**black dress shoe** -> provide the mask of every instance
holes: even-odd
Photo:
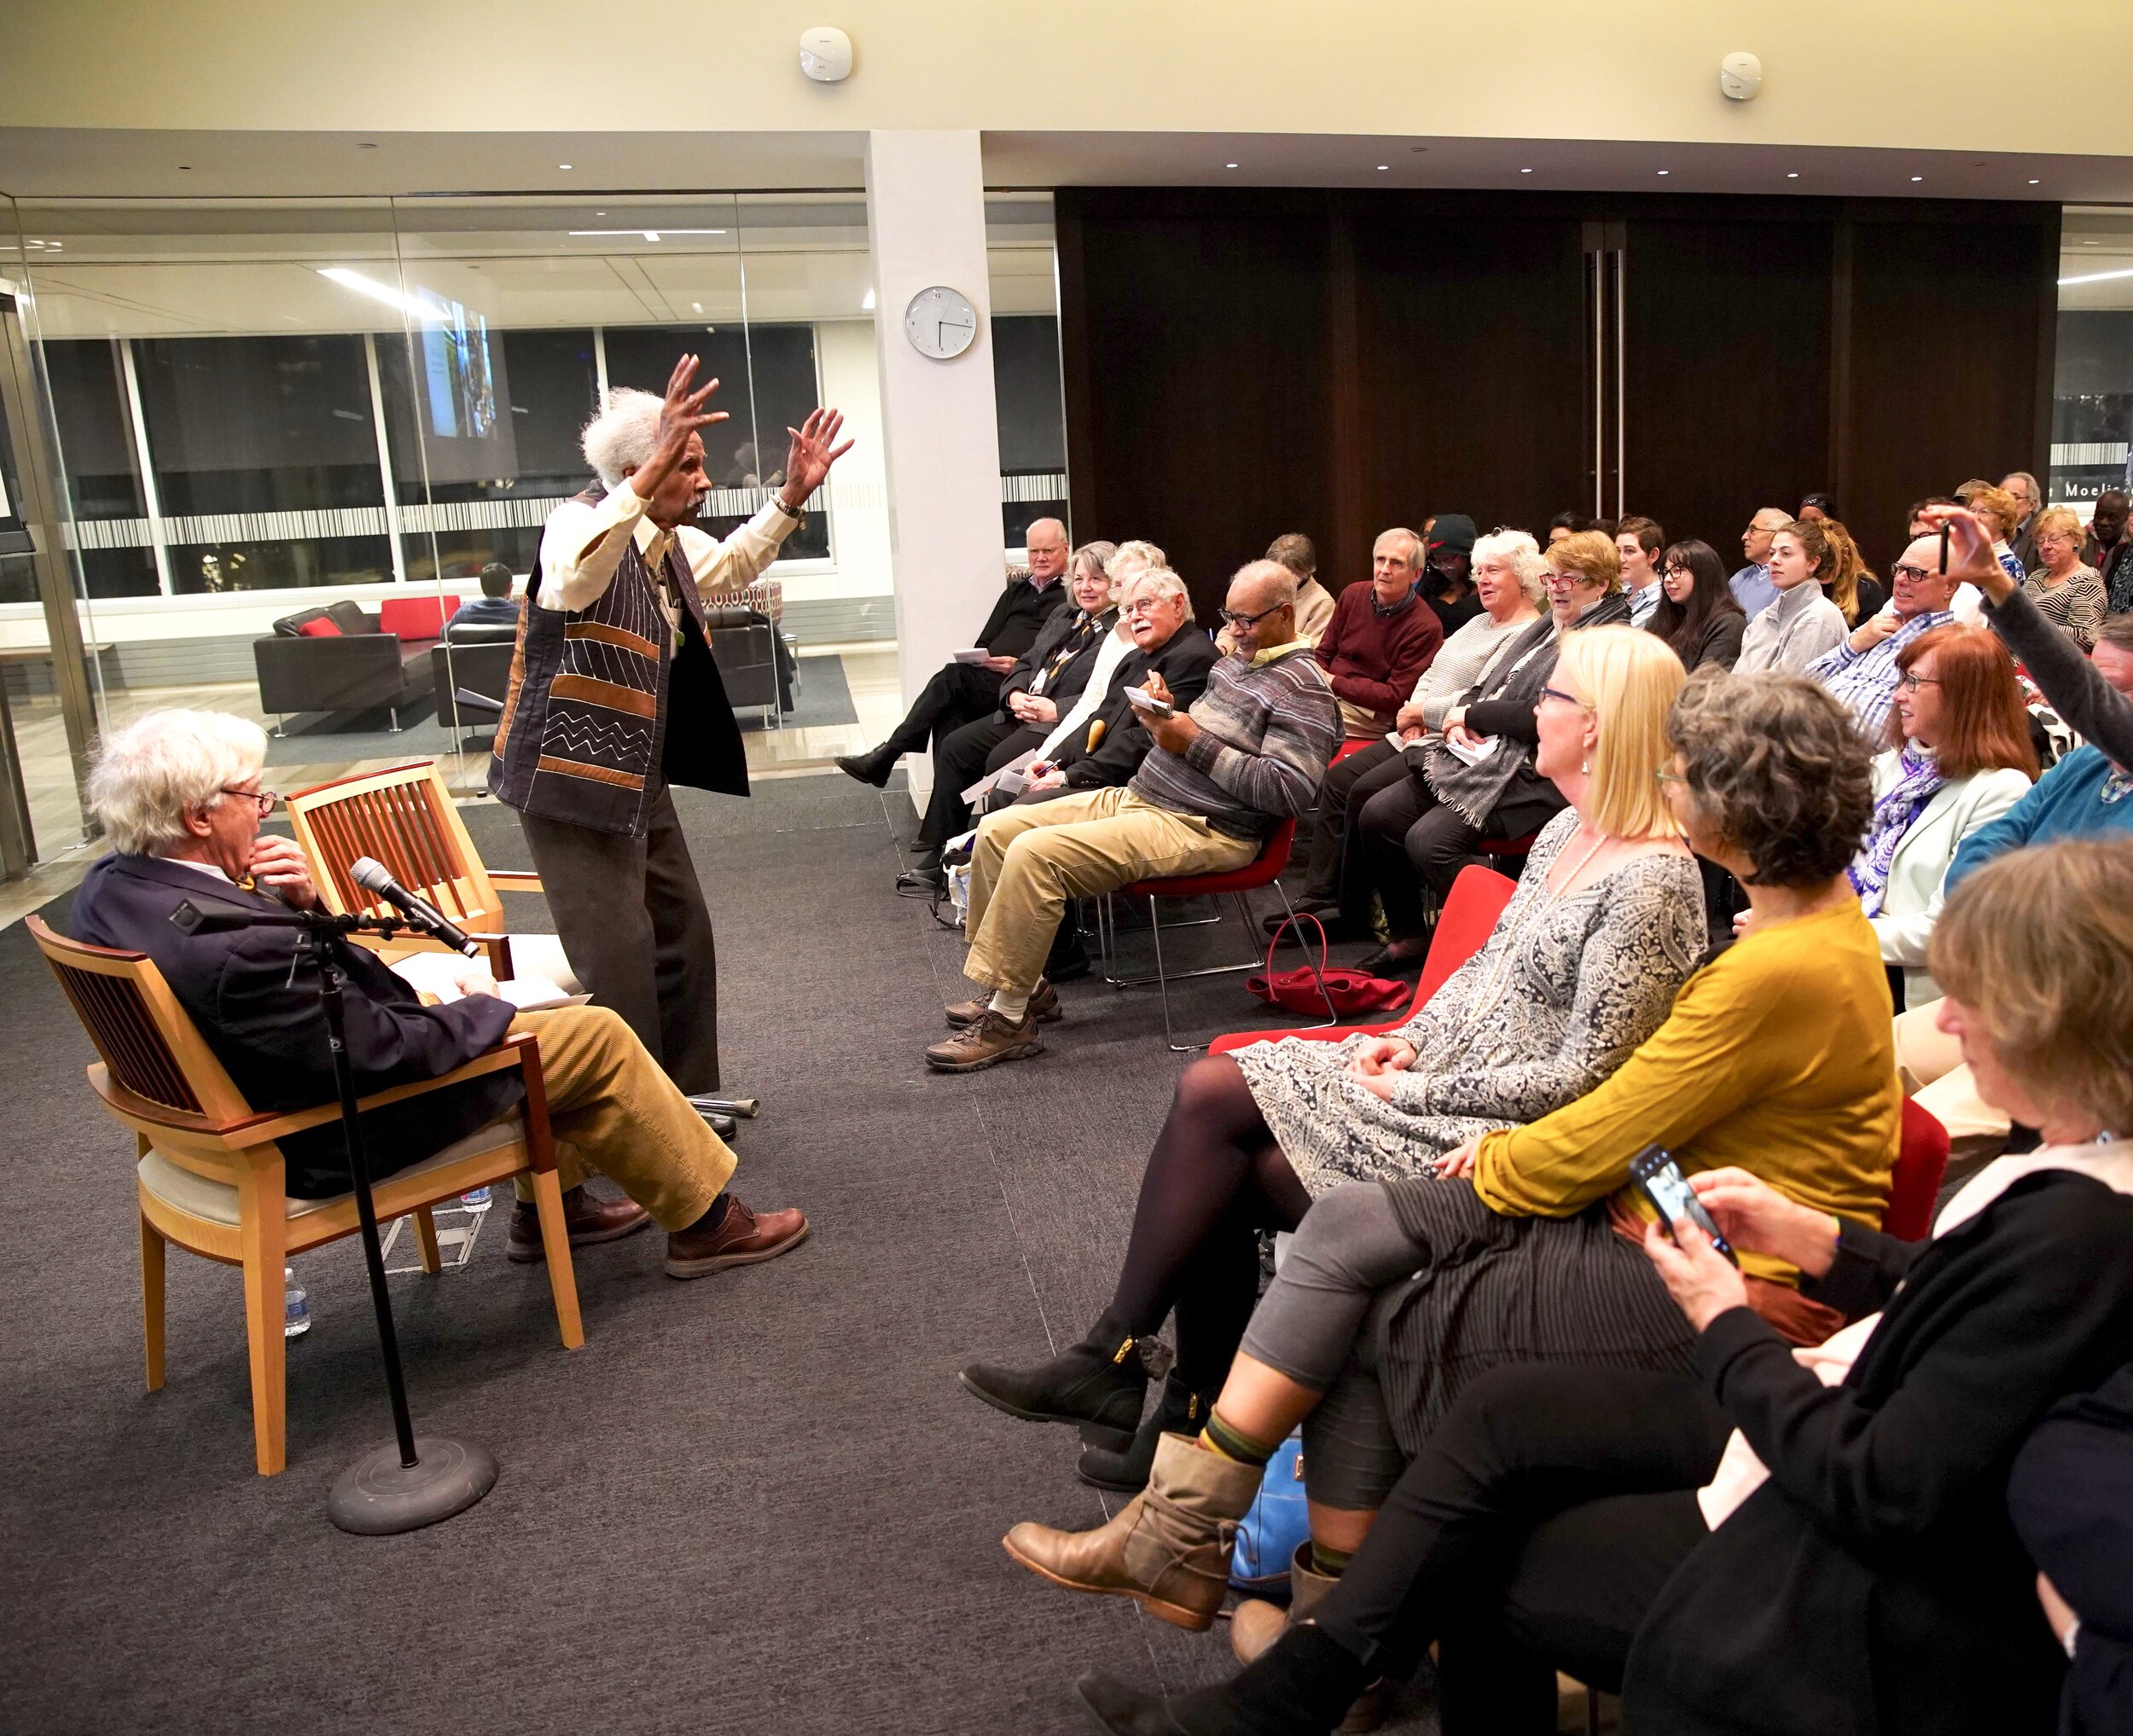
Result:
[[[1168,1698],[1130,1687],[1101,1672],[1084,1675],[1076,1684],[1078,1694],[1099,1729],[1115,1736],[1316,1736],[1337,1729],[1354,1700],[1369,1683],[1370,1672],[1314,1623],[1291,1628],[1275,1646],[1229,1681]]]
[[[886,760],[877,751],[867,753],[838,756],[833,760],[837,769],[857,780],[879,788],[885,788],[895,763],[893,759]]]
[[[1429,940],[1426,938],[1418,939],[1401,939],[1390,942],[1359,961],[1355,967],[1373,976],[1398,977],[1420,969],[1429,949]]]
[[[972,1393],[996,1408],[1023,1420],[1081,1425],[1084,1441],[1124,1452],[1130,1445],[1141,1416],[1148,1377],[1135,1338],[1121,1335],[1114,1341],[1106,1331],[1102,1344],[1091,1339],[1072,1345],[1047,1363],[1021,1370],[974,1363],[960,1372],[959,1380]]]

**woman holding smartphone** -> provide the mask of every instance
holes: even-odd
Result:
[[[1500,1370],[1472,1383],[1404,1473],[1379,1524],[1316,1609],[1233,1681],[1165,1701],[1091,1675],[1080,1690],[1104,1729],[1189,1736],[1299,1736],[1331,1731],[1368,1682],[1410,1672],[1441,1639],[1440,1720],[1444,1736],[1554,1731],[1556,1668],[1624,1697],[1625,1723],[1643,1736],[1723,1730],[1782,1735],[1983,1736],[2049,1729],[2065,1661],[2008,1514],[2008,1474],[2025,1439],[2056,1402],[2108,1379],[2133,1342],[2133,1157],[2116,1135],[2133,1123],[2133,844],[2066,842],[2004,856],[1962,883],[1933,937],[1933,970],[1949,990],[1944,1014],[1991,1101],[2043,1133],[2043,1148],[1990,1164],[1943,1210],[1930,1242],[1911,1245],[1790,1199],[1739,1168],[1693,1176],[1699,1199],[1738,1248],[1784,1259],[1853,1324],[1813,1351],[1793,1351],[1748,1304],[1742,1278],[1690,1224],[1646,1228],[1643,1251],[1694,1338],[1693,1373],[1545,1367]]]

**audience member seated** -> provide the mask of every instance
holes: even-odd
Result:
[[[2105,580],[2108,597],[2107,613],[2133,612],[2133,559],[2129,559],[2129,551],[2133,551],[2133,538],[2126,536],[2130,499],[2123,489],[2106,489],[2098,496],[2084,537],[2082,564],[2095,568]]]
[[[1914,639],[1898,656],[1898,676],[1888,733],[1892,745],[1874,761],[1874,818],[1848,874],[1879,939],[1897,1011],[1937,999],[1940,991],[1926,968],[1927,946],[1943,902],[1942,882],[1956,851],[1972,833],[2002,817],[2028,793],[2038,771],[2013,659],[1998,641],[1985,630],[1948,624]]]
[[[1949,607],[1957,582],[1944,571],[1938,536],[1915,540],[1891,571],[1893,591],[1888,607],[1872,617],[1806,666],[1804,672],[1820,681],[1851,711],[1863,733],[1873,742],[1881,740],[1898,677],[1898,659],[1904,649],[1927,633],[1954,622]]]
[[[931,678],[890,738],[869,752],[837,757],[837,768],[856,779],[884,788],[902,755],[941,740],[965,723],[986,717],[1000,707],[1003,684],[1054,613],[1072,604],[1061,579],[1067,566],[1069,549],[1065,526],[1049,517],[1033,521],[1026,532],[1028,567],[1011,574],[972,647],[987,653],[980,662],[950,661]]]
[[[1282,822],[1307,811],[1340,737],[1339,709],[1311,647],[1295,639],[1293,574],[1275,561],[1251,562],[1231,579],[1223,614],[1238,649],[1215,665],[1206,692],[1193,706],[1146,720],[1154,746],[1130,781],[991,813],[979,826],[971,865],[965,975],[990,991],[990,996],[947,1009],[957,1036],[926,1051],[927,1063],[939,1071],[968,1071],[1042,1053],[1037,1024],[1057,1002],[1042,969],[1068,900],[1113,891],[1142,879],[1232,871],[1247,865]],[[1173,698],[1159,675],[1148,676],[1146,693],[1167,707]]]
[[[1374,546],[1372,581],[1368,586],[1350,584],[1336,600],[1334,613],[1316,643],[1316,653],[1339,704],[1345,734],[1350,739],[1370,740],[1389,730],[1399,707],[1435,656],[1444,634],[1437,615],[1418,595],[1422,553],[1421,540],[1410,530],[1398,527],[1381,533]]]
[[[1334,598],[1316,578],[1317,560],[1315,546],[1307,536],[1293,532],[1276,537],[1269,546],[1263,558],[1281,563],[1294,575],[1298,582],[1297,625],[1298,637],[1315,646],[1334,612]],[[1228,655],[1235,649],[1230,630],[1225,624],[1213,641],[1220,654]]]
[[[1641,628],[1648,624],[1664,596],[1662,584],[1662,556],[1667,542],[1662,527],[1648,518],[1630,515],[1619,520],[1615,537],[1621,568],[1621,578],[1630,613],[1630,624]]]
[[[1969,508],[1985,526],[1991,538],[1992,553],[2002,568],[2019,584],[2027,577],[2022,562],[2013,552],[2008,541],[2018,527],[2020,514],[2014,496],[1983,479],[1971,479],[1956,490],[1956,498]]]
[[[1880,612],[1888,603],[1890,592],[1865,566],[1855,540],[1842,522],[1830,517],[1823,521],[1823,530],[1833,552],[1831,574],[1822,581],[1824,593],[1838,607],[1849,627]]]
[[[1433,1173],[1337,1188],[1316,1200],[1249,1327],[1199,1443],[1176,1436],[1159,1443],[1147,1491],[1107,1527],[1078,1536],[1025,1524],[1008,1535],[1008,1551],[1059,1585],[1132,1595],[1180,1625],[1205,1626],[1222,1598],[1223,1522],[1241,1518],[1270,1454],[1307,1417],[1305,1446],[1317,1572],[1333,1574],[1361,1542],[1384,1500],[1468,1382],[1494,1366],[1539,1361],[1678,1373],[1693,1367],[1695,1337],[1640,1246],[1651,1214],[1630,1167],[1649,1142],[1672,1154],[1685,1174],[1732,1165],[1764,1176],[1795,1203],[1869,1224],[1880,1219],[1897,1150],[1901,1110],[1878,950],[1842,870],[1869,815],[1869,755],[1839,706],[1804,679],[1706,676],[1683,692],[1668,730],[1676,757],[1665,786],[1690,844],[1741,877],[1756,903],[1746,937],[1688,980],[1659,1030],[1584,1097],[1526,1124],[1485,1134],[1440,1158]],[[1799,1297],[1794,1261],[1744,1250],[1753,1303],[1797,1344],[1819,1341],[1841,1317]],[[1136,1507],[1161,1513],[1169,1550],[1159,1558],[1124,1547],[1143,1520]]]
[[[947,840],[968,827],[970,810],[961,793],[985,774],[1037,747],[1087,684],[1102,642],[1117,622],[1113,588],[1107,569],[1115,546],[1094,543],[1076,552],[1070,561],[1069,605],[1053,613],[1001,684],[999,709],[944,734],[934,732],[933,787],[917,839],[920,861],[898,878],[898,889],[930,897],[942,885],[939,855]]]
[[[1770,572],[1770,555],[1774,536],[1794,520],[1781,508],[1767,507],[1758,509],[1741,537],[1745,564],[1732,574],[1728,585],[1746,618],[1751,621],[1777,600],[1778,592]]]
[[[1771,536],[1764,571],[1777,598],[1759,613],[1750,614],[1735,670],[1739,673],[1798,672],[1843,642],[1847,630],[1842,613],[1824,596],[1818,580],[1833,565],[1833,550],[1822,525],[1794,520],[1778,528]],[[1736,597],[1741,593],[1737,573],[1733,585]]]
[[[1611,539],[1613,533],[1612,525],[1602,520],[1589,516],[1573,510],[1556,514],[1549,522],[1546,545],[1551,548],[1571,535],[1586,531],[1597,531]]]
[[[1084,1423],[1122,1435],[1140,1418],[1144,1376],[1138,1356],[1120,1357],[1120,1346],[1152,1335],[1176,1309],[1177,1361],[1159,1404],[1125,1456],[1097,1450],[1084,1455],[1084,1470],[1107,1487],[1141,1485],[1161,1433],[1204,1416],[1229,1367],[1258,1292],[1257,1231],[1293,1228],[1311,1203],[1348,1180],[1389,1181],[1426,1173],[1441,1155],[1483,1133],[1538,1119],[1592,1089],[1659,1026],[1706,947],[1700,883],[1656,777],[1666,756],[1665,716],[1684,679],[1677,659],[1651,636],[1619,626],[1567,639],[1540,710],[1538,765],[1570,804],[1537,840],[1520,887],[1487,943],[1398,1032],[1334,1043],[1287,1040],[1196,1061],[1185,1071],[1146,1169],[1125,1263],[1110,1304],[1084,1339],[1049,1364],[1024,1371],[974,1365],[962,1378],[978,1396],[1018,1417]]]
[[[1433,911],[1424,893],[1440,905],[1463,861],[1485,838],[1518,838],[1539,831],[1564,805],[1555,783],[1535,770],[1536,711],[1565,634],[1572,630],[1625,622],[1629,613],[1619,588],[1619,555],[1612,537],[1597,531],[1569,533],[1545,550],[1550,611],[1501,650],[1487,672],[1446,710],[1439,740],[1402,750],[1406,775],[1384,784],[1354,811],[1353,843],[1343,861],[1342,916],[1351,933],[1367,929],[1372,893],[1383,905],[1390,940],[1362,967],[1379,974],[1414,968],[1427,951]]]
[[[2133,1736],[2133,1574],[2126,1571],[2133,1558],[2133,1364],[2127,1365],[2095,1391],[2062,1401],[2031,1436],[2014,1461],[2008,1492],[2009,1511],[2022,1544],[2040,1570],[2037,1592],[2048,1622],[2070,1661],[2062,1694],[2060,1728],[2069,1736]]]
[[[480,597],[463,602],[446,622],[443,636],[448,641],[464,635],[463,629],[517,628],[523,608],[520,601],[513,597],[514,574],[508,566],[499,561],[485,564],[479,574]]]
[[[266,739],[256,725],[223,713],[160,710],[108,734],[90,781],[89,801],[113,850],[90,867],[73,902],[72,931],[88,943],[147,953],[249,1103],[264,1113],[293,1112],[333,1101],[336,1090],[314,970],[298,958],[293,931],[270,927],[185,935],[169,919],[183,902],[271,914],[317,905],[303,855],[289,839],[260,835],[260,822],[276,798],[259,787]],[[572,1245],[611,1241],[657,1221],[668,1233],[666,1274],[689,1279],[787,1252],[809,1234],[806,1218],[796,1209],[757,1214],[725,1191],[735,1159],[613,1010],[584,1005],[521,1014],[470,966],[463,999],[430,1005],[366,949],[336,941],[345,984],[348,1049],[359,1096],[438,1077],[494,1048],[508,1032],[537,1036]],[[366,1160],[375,1176],[393,1175],[515,1110],[524,1094],[518,1073],[494,1074],[363,1113]],[[328,1198],[351,1187],[337,1123],[281,1139],[291,1197]],[[513,1259],[543,1257],[531,1190],[522,1178],[509,1240]],[[630,1197],[603,1200],[581,1186],[590,1172],[605,1172]]]
[[[1561,1366],[1498,1368],[1471,1381],[1407,1467],[1344,1573],[1237,1679],[1166,1700],[1092,1675],[1079,1689],[1102,1729],[1185,1736],[1322,1736],[1372,1681],[1409,1675],[1441,1640],[1438,1717],[1444,1736],[1544,1736],[1556,1728],[1555,1670],[1623,1697],[1624,1726],[1647,1736],[1745,1730],[1807,1736],[1836,1729],[1909,1736],[1990,1736],[2049,1728],[2063,1677],[2076,1710],[2086,1692],[2123,1692],[2127,1602],[2124,1376],[2102,1407],[2053,1408],[2111,1378],[2133,1338],[2133,1161],[2112,1135],[2133,1120],[2133,953],[2123,914],[2133,903],[2133,847],[2067,845],[1994,864],[1951,902],[1933,950],[1957,1033],[1996,1102],[2044,1129],[2044,1149],[1996,1163],[1956,1195],[1926,1244],[1896,1243],[1853,1211],[1801,1203],[1736,1167],[1693,1176],[1697,1198],[1748,1266],[1781,1261],[1821,1303],[1853,1322],[1820,1348],[1794,1351],[1754,1309],[1749,1283],[1688,1220],[1643,1228],[1643,1252],[1680,1313],[1691,1353],[1681,1372]],[[1165,1458],[1206,1461],[1185,1504],[1143,1522],[1173,1588],[1196,1569],[1192,1532],[1241,1470],[1172,1439]],[[2084,1664],[2085,1626],[2072,1636],[2072,1673],[2037,1602],[2024,1537],[2116,1627]]]
[[[1296,909],[1325,918],[1350,938],[1367,937],[1368,928],[1351,932],[1335,918],[1345,851],[1357,845],[1353,836],[1356,817],[1370,794],[1407,776],[1404,749],[1439,741],[1442,721],[1456,698],[1479,679],[1495,655],[1538,618],[1546,601],[1545,564],[1529,532],[1500,530],[1479,539],[1472,548],[1473,577],[1480,612],[1450,636],[1393,720],[1398,742],[1383,739],[1339,761],[1326,772],[1305,853],[1309,877]],[[1269,918],[1269,932],[1283,919]]]
[[[1998,485],[2014,500],[2017,513],[2017,524],[2009,538],[2010,547],[2026,572],[2033,571],[2038,564],[2038,551],[2036,540],[2036,515],[2043,504],[2043,496],[2035,475],[2025,472],[2014,472],[2004,476]]]
[[[2077,514],[2066,507],[2052,507],[2037,514],[2033,523],[2034,566],[2022,584],[2025,590],[2037,610],[2085,651],[2094,647],[2107,611],[2107,595],[2101,575],[2080,560],[2084,532]]]
[[[1429,520],[1424,526],[1424,567],[1421,588],[1423,599],[1436,614],[1444,634],[1449,637],[1482,611],[1472,576],[1472,560],[1478,534],[1472,519],[1464,514],[1448,514]]]
[[[1980,523],[1962,508],[1933,507],[1927,514],[1934,537],[1944,520],[1950,532],[1950,562],[1957,574],[1974,580],[1985,594],[1986,618],[2066,723],[2086,739],[2084,745],[2060,759],[2011,810],[1963,841],[1944,880],[1950,895],[1965,876],[2003,854],[2062,838],[2124,835],[2133,826],[2133,618],[2111,617],[2091,657],[2085,659],[1994,560]],[[1948,1127],[1953,1163],[1966,1164],[2003,1149],[2011,1130],[2004,1116],[1981,1098],[1958,1050],[1937,1025],[1937,1002],[1910,1006],[1896,1021],[1898,1061],[1906,1090]]]
[[[1799,520],[1828,522],[1836,521],[1841,517],[1835,497],[1828,492],[1816,491],[1803,496],[1799,512],[1794,516]]]
[[[1738,658],[1747,620],[1729,587],[1718,555],[1706,543],[1691,538],[1667,546],[1661,559],[1661,596],[1644,625],[1667,642],[1691,673],[1708,663],[1722,671],[1731,671]]]

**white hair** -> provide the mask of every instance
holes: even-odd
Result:
[[[1522,530],[1498,529],[1477,538],[1471,552],[1472,563],[1478,566],[1484,559],[1500,559],[1510,566],[1526,599],[1538,607],[1546,597],[1546,561],[1532,535]]]
[[[1119,543],[1113,559],[1122,558],[1142,563],[1150,567],[1168,570],[1169,563],[1166,554],[1159,548],[1147,541],[1134,539]]]
[[[1125,582],[1125,589],[1143,586],[1157,598],[1172,597],[1185,598],[1189,594],[1185,583],[1176,572],[1163,566],[1156,565],[1133,573]]]
[[[149,712],[105,735],[89,777],[86,798],[91,812],[118,852],[146,855],[185,839],[187,811],[212,808],[224,798],[224,787],[259,775],[264,765],[267,738],[259,725],[230,714],[201,710],[165,709]]]
[[[581,447],[586,459],[609,490],[619,485],[626,474],[648,462],[656,443],[664,401],[660,396],[637,389],[623,387],[608,390],[598,411],[585,425],[581,434]]]

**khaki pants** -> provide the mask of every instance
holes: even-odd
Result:
[[[1142,800],[1121,787],[1108,787],[1039,804],[1014,806],[986,816],[978,829],[971,862],[966,976],[990,989],[1020,995],[1034,990],[1068,899],[1114,891],[1142,879],[1235,870],[1255,859],[1259,845],[1218,833],[1200,817],[1179,814]]]
[[[1959,1041],[1938,1029],[1935,1021],[1940,1002],[1937,1000],[1898,1015],[1893,1023],[1900,1081],[1907,1094],[1943,1123],[1950,1135],[1950,1166],[1990,1159],[2003,1151],[2010,1134],[2010,1118],[1978,1096],[1970,1068],[1962,1060]]]
[[[619,1013],[611,1009],[588,1005],[519,1014],[509,1027],[513,1034],[530,1032],[537,1037],[555,1142],[559,1182],[566,1192],[595,1171],[607,1175],[670,1233],[685,1228],[703,1215],[729,1180],[736,1164],[733,1153],[701,1119]],[[522,1176],[515,1182],[519,1199],[531,1201],[532,1188]]]

